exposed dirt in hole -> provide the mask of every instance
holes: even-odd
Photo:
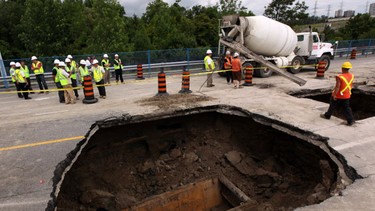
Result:
[[[355,120],[360,120],[368,118],[375,116],[375,92],[363,91],[359,89],[353,89],[352,91],[352,95],[350,100],[350,104],[353,114]],[[309,95],[307,92],[304,92],[305,98],[307,98],[326,103],[330,104],[331,92],[332,91],[327,91],[321,94],[318,90],[318,93],[311,92]],[[342,109],[339,109],[333,113],[333,116],[335,116],[341,119],[345,120]],[[298,94],[293,94],[294,96],[298,96]]]
[[[207,101],[212,100],[213,98],[206,96],[190,94],[174,94],[172,95],[156,96],[149,98],[137,101],[140,105],[145,106],[156,106],[160,108],[176,108],[181,107],[181,105],[185,106],[186,107],[191,107],[196,106],[198,102]]]
[[[57,210],[119,210],[135,204],[145,198],[171,190],[186,184],[211,178],[215,178],[223,174],[248,196],[259,204],[259,210],[291,210],[297,207],[318,203],[330,197],[332,193],[336,192],[340,182],[338,178],[338,167],[325,152],[318,147],[307,142],[258,123],[249,118],[212,112],[157,120],[150,122],[136,123],[108,128],[103,128],[96,132],[91,138],[70,170],[66,175],[57,198]]]

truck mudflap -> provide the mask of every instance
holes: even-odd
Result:
[[[276,72],[282,76],[301,86],[305,85],[307,81],[300,78],[284,70],[277,67],[277,66],[270,62],[262,58],[262,57],[251,51],[243,45],[236,41],[224,40],[222,37],[219,42],[230,48],[235,50],[243,55],[249,59],[253,59],[256,61],[269,68]]]

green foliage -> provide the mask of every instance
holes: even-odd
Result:
[[[264,15],[268,17],[286,24],[292,25],[298,23],[298,21],[305,19],[309,16],[307,15],[306,11],[308,7],[303,0],[302,2],[298,1],[295,4],[295,0],[273,0],[265,9]]]
[[[374,38],[375,18],[372,17],[368,14],[358,14],[354,17],[350,19],[345,26],[345,27],[340,30],[341,35],[346,39],[359,39]]]

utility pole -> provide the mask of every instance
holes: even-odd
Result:
[[[329,3],[327,13],[327,18],[329,18],[330,14],[331,6]]]
[[[315,17],[316,17],[317,9],[317,0],[315,0],[314,10],[313,15]]]
[[[369,5],[369,0],[368,2],[367,0],[366,5],[365,13],[369,13],[369,7],[368,9]]]

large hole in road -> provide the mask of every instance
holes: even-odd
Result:
[[[327,139],[271,119],[250,113],[239,108],[220,106],[203,107],[150,116],[126,116],[97,122],[85,140],[81,141],[78,145],[56,169],[54,180],[54,191],[47,210],[91,210],[211,210],[215,211],[228,210],[291,210],[298,207],[319,203],[339,192],[358,177],[354,169],[348,166],[342,156],[327,146]]]
[[[369,118],[375,116],[375,91],[367,91],[359,89],[352,89],[352,95],[350,100],[350,104],[353,114],[355,120],[361,120]],[[306,90],[301,92],[291,93],[291,95],[302,98],[307,98],[321,102],[330,104],[331,90]],[[333,116],[346,120],[342,110],[338,109],[333,114]]]

